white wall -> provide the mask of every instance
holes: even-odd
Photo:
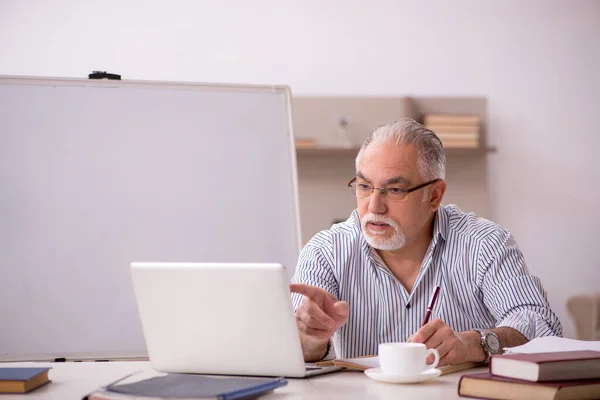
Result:
[[[289,84],[296,94],[351,95],[479,95],[489,97],[489,142],[500,150],[489,158],[489,189],[493,217],[513,231],[527,258],[531,271],[542,278],[552,304],[564,323],[566,336],[574,336],[573,327],[564,307],[565,299],[576,293],[600,289],[600,258],[595,247],[600,223],[597,151],[600,144],[600,1],[547,1],[543,0],[471,1],[288,1],[127,1],[104,0],[100,2],[0,0],[0,74],[84,77],[94,69],[121,73],[125,79],[275,83]]]

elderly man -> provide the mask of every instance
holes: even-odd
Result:
[[[347,220],[315,235],[302,250],[291,286],[293,302],[305,360],[310,361],[337,357],[345,358],[377,354],[378,343],[410,341],[424,344],[439,351],[441,366],[471,361],[483,362],[506,347],[520,345],[535,337],[562,334],[561,324],[549,306],[540,279],[529,274],[524,258],[510,232],[493,222],[462,212],[457,206],[440,204],[446,189],[445,174],[445,156],[442,143],[434,133],[412,120],[405,119],[377,128],[364,142],[356,158],[356,176],[349,184],[357,199],[357,208]],[[422,326],[429,300],[436,285],[441,289],[428,323]]]

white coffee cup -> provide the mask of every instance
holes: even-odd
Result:
[[[427,349],[425,344],[416,343],[392,342],[390,343],[381,343],[378,347],[378,354],[379,362],[382,372],[388,375],[415,376],[419,375],[425,371],[436,367],[439,362],[439,353],[434,349]],[[429,354],[433,354],[435,358],[434,362],[427,366],[426,361]]]

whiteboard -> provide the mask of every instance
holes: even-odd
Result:
[[[292,276],[300,248],[296,162],[291,120],[289,88],[282,86],[262,86],[0,77],[0,360],[95,359],[133,358],[147,356],[129,273],[130,261],[253,262],[281,262]]]

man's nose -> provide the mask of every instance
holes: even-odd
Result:
[[[385,196],[382,190],[375,188],[372,193],[369,200],[369,211],[373,213],[377,213],[378,214],[386,212],[387,206],[385,200]]]

